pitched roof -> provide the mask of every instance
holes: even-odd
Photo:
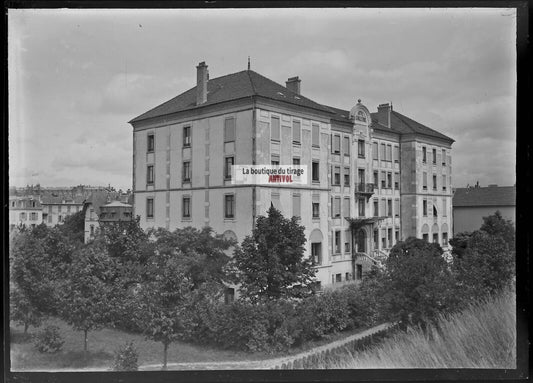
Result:
[[[41,203],[44,204],[75,204],[82,205],[85,199],[83,196],[74,196],[72,197],[68,196],[64,196],[44,195],[42,196],[41,197]]]
[[[132,205],[123,203],[115,200],[107,204],[102,206],[103,207],[132,207]]]
[[[512,186],[499,187],[495,186],[488,186],[490,187],[456,188],[453,198],[453,207],[460,207],[491,206],[516,206],[516,188]]]
[[[442,139],[453,142],[453,139],[416,121],[393,110],[391,112],[391,130],[397,133],[404,134],[410,134],[414,133]],[[379,123],[377,119],[378,113],[371,113],[372,119],[372,128],[380,130],[389,130],[389,128]]]
[[[330,113],[333,112],[327,107],[317,103],[301,95],[296,94],[285,87],[251,70],[246,70],[239,72],[211,79],[207,83],[207,101],[199,106],[196,105],[196,86],[131,120],[130,123],[205,106],[252,96],[260,96],[271,99],[281,101]]]

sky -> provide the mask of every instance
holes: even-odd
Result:
[[[349,110],[360,98],[372,113],[380,103],[391,102],[395,110],[454,139],[452,147],[452,183],[454,187],[478,184],[514,185],[515,181],[516,131],[516,10],[487,8],[437,9],[338,9],[91,10],[44,9],[8,9],[9,143],[9,185],[16,186],[39,183],[43,186],[109,185],[126,190],[132,185],[132,129],[129,120],[195,86],[197,64],[205,60],[211,78],[245,70],[250,55],[251,69],[283,85],[289,77],[300,76],[301,94],[317,102]]]

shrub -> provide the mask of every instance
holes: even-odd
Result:
[[[55,326],[48,326],[35,335],[34,339],[34,343],[35,347],[39,352],[44,353],[54,353],[59,351],[63,347],[64,342],[59,332],[59,327]]]
[[[115,353],[113,369],[115,371],[138,371],[138,353],[132,341],[121,346]]]

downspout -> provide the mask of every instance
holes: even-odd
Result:
[[[251,95],[252,105],[252,165],[256,165],[256,141],[257,119],[256,114],[255,97]],[[255,228],[256,220],[256,187],[254,184],[252,187],[252,228]]]

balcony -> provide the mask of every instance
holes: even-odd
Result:
[[[356,183],[355,186],[355,195],[365,195],[368,200],[372,194],[373,196],[375,185],[372,183]]]

